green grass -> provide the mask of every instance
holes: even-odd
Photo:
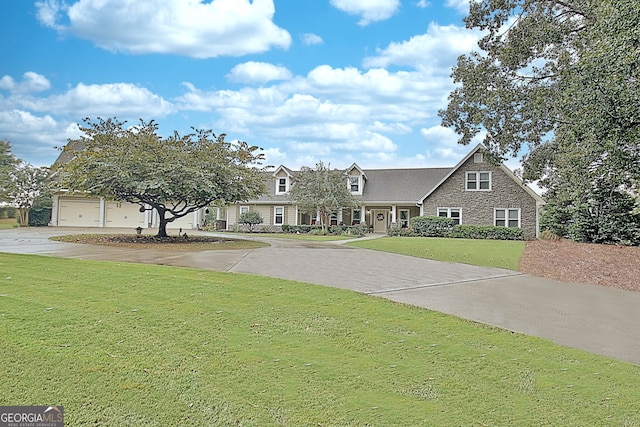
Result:
[[[8,229],[16,227],[18,227],[18,223],[16,218],[2,218],[4,219],[0,219],[0,229]]]
[[[352,246],[436,260],[450,262],[455,262],[481,266],[498,267],[517,271],[519,262],[525,247],[525,242],[519,241],[480,240],[466,239],[430,238],[408,237],[387,237],[378,239],[347,243]]]
[[[172,267],[0,254],[0,401],[4,405],[64,405],[67,425],[152,426],[317,426],[467,426],[478,425],[531,426],[640,426],[640,367],[441,314],[343,290],[249,275],[238,275]]]

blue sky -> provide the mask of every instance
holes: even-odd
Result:
[[[437,109],[444,108],[453,85],[449,75],[457,57],[474,49],[481,34],[464,28],[463,20],[470,0],[37,0],[4,1],[0,17],[2,60],[0,67],[0,139],[8,139],[16,156],[37,166],[48,166],[58,157],[57,147],[80,135],[76,125],[84,118],[114,117],[134,123],[141,119],[158,121],[162,133],[188,133],[191,127],[210,129],[264,148],[268,165],[312,166],[319,160],[341,169],[356,161],[362,168],[386,168],[454,166],[471,148],[458,145],[454,131],[440,127]]]

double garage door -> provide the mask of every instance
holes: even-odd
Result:
[[[82,227],[100,227],[100,199],[60,197],[59,210],[59,226]],[[139,211],[139,206],[127,203],[106,202],[105,223],[105,227],[133,227],[144,226],[144,221],[145,215]]]

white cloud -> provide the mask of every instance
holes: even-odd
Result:
[[[433,73],[450,75],[451,66],[455,63],[457,57],[462,54],[467,53],[476,48],[477,43],[481,36],[481,32],[454,25],[442,26],[436,23],[430,23],[426,33],[412,37],[407,41],[390,43],[386,48],[377,50],[377,56],[364,58],[364,67],[387,67],[391,65],[408,66]]]
[[[28,161],[36,166],[51,166],[51,158],[55,158],[58,154],[56,147],[61,147],[66,144],[68,138],[77,138],[80,134],[77,124],[57,121],[51,115],[37,116],[27,111],[16,110],[0,111],[0,134],[11,142],[12,150],[17,157],[22,158],[28,157]]]
[[[38,18],[43,24],[62,32],[93,41],[96,45],[109,50],[136,54],[153,53],[173,54],[199,58],[209,58],[221,56],[239,56],[267,51],[275,47],[287,49],[291,43],[291,35],[272,21],[275,11],[273,0],[214,0],[207,2],[200,0],[79,0],[67,7],[54,0],[36,3]],[[61,23],[60,15],[67,15],[68,25]]]
[[[470,13],[469,12],[470,4],[470,0],[448,0],[445,2],[445,6],[448,7],[456,9],[457,11],[466,14]]]
[[[67,115],[77,118],[96,116],[116,116],[124,118],[161,117],[176,111],[175,107],[169,102],[145,88],[129,83],[118,83],[98,85],[94,84],[88,85],[81,83],[61,94],[56,94],[46,97],[35,97],[28,94],[14,93],[10,97],[0,100],[0,108],[4,110],[17,109],[27,110],[35,112],[54,112],[58,115]]]
[[[340,10],[352,15],[359,15],[361,18],[357,25],[365,26],[373,22],[389,19],[397,11],[400,6],[400,0],[330,0],[331,5]]]
[[[429,1],[425,0],[419,0],[416,5],[417,7],[422,8],[427,8],[427,7],[431,6],[431,3]]]
[[[67,7],[61,2],[57,0],[43,0],[45,1],[36,2],[35,5],[37,10],[36,15],[38,20],[46,26],[50,27],[59,31],[63,31],[65,28],[57,23],[62,13]]]
[[[485,133],[481,132],[471,140],[470,145],[465,146],[458,143],[459,137],[453,129],[437,125],[429,128],[422,128],[419,132],[427,144],[427,153],[435,155],[440,158],[446,159],[452,162],[452,165],[459,161],[474,147],[484,139]]]
[[[50,89],[51,83],[43,76],[32,71],[24,73],[22,82],[18,83],[10,76],[6,75],[0,79],[0,89],[7,90],[11,92],[25,93],[34,92],[39,92]]]
[[[311,33],[306,33],[301,36],[302,43],[307,46],[314,45],[322,44],[323,43],[323,39],[319,36],[315,34]]]
[[[291,72],[285,67],[262,62],[255,62],[251,61],[236,65],[226,77],[231,81],[242,83],[264,83],[277,80],[288,80],[292,78]]]

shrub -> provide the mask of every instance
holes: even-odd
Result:
[[[448,237],[455,238],[480,239],[497,240],[524,240],[524,233],[522,229],[499,226],[486,226],[464,225],[456,225],[449,234]]]
[[[29,217],[29,226],[48,226],[51,220],[51,207],[35,207],[30,210]]]
[[[246,227],[250,233],[253,232],[255,226],[264,222],[263,218],[260,213],[253,211],[248,211],[250,212],[245,212],[240,215],[238,222]]]
[[[0,208],[0,219],[15,218],[16,218],[16,208],[9,206],[3,206],[1,207]]]
[[[540,239],[543,240],[557,241],[561,240],[561,237],[550,230],[543,230],[540,235]]]
[[[295,225],[284,224],[282,227],[282,231],[286,233],[300,234],[304,234],[312,232],[313,230],[317,230],[321,229],[321,226],[313,225]]]
[[[447,237],[455,225],[454,220],[450,218],[433,216],[420,216],[411,218],[411,228],[416,236],[427,237]]]
[[[345,235],[350,236],[361,237],[365,235],[368,231],[368,227],[364,225],[355,225],[351,226],[341,225],[333,226],[329,227],[329,234],[340,235]]]
[[[393,228],[390,228],[387,233],[388,236],[395,237],[415,237],[417,236],[413,231],[411,228],[404,228],[397,227]]]

